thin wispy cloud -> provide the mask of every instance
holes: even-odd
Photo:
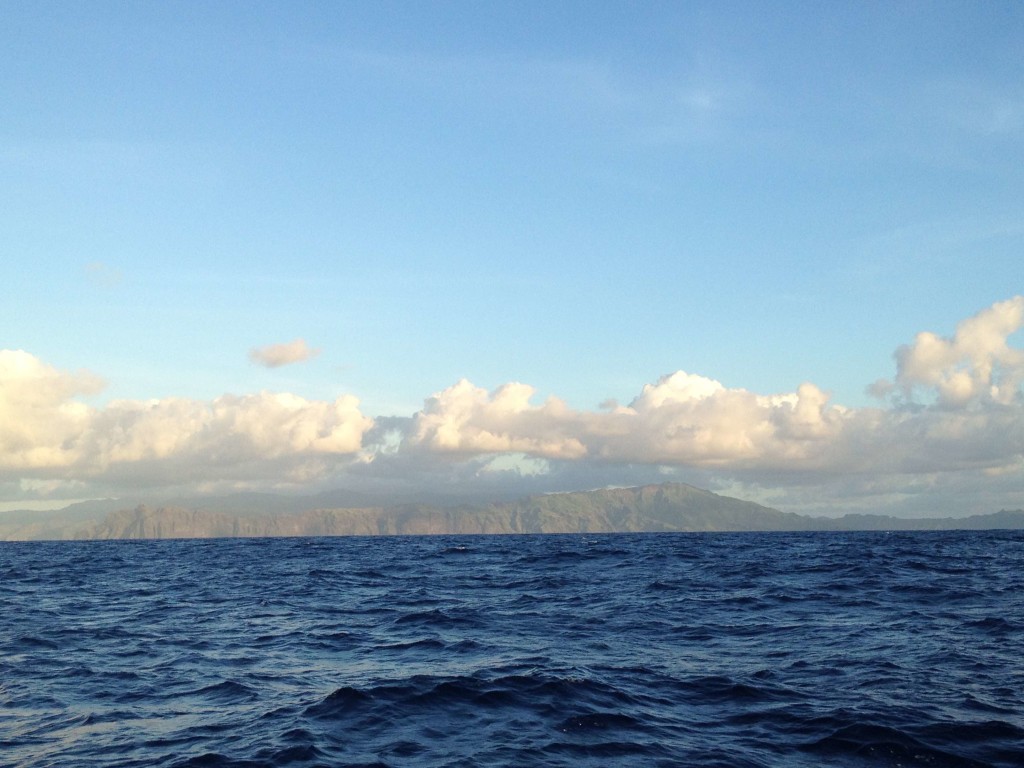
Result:
[[[320,353],[320,349],[309,347],[305,340],[301,338],[297,338],[289,342],[257,347],[250,350],[249,357],[253,363],[268,368],[276,368],[301,362],[311,359]]]
[[[614,135],[630,144],[683,143],[711,138],[746,112],[756,94],[750,78],[735,65],[728,67],[702,62],[651,78],[649,72],[638,72],[634,63],[579,55],[509,52],[482,54],[433,53],[318,46],[304,54],[322,64],[329,63],[332,69],[349,68],[363,76],[380,77],[396,88],[411,88],[420,95],[427,94],[440,101],[468,104],[497,125],[530,123],[578,133],[578,122],[587,121],[590,131]]]
[[[85,270],[86,276],[90,284],[96,287],[106,289],[112,289],[118,287],[123,283],[124,277],[123,273],[118,269],[101,262],[91,262],[85,266]]]

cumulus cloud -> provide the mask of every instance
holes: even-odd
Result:
[[[896,353],[898,370],[895,383],[908,395],[912,395],[915,389],[923,388],[934,391],[942,405],[950,407],[963,407],[973,402],[987,401],[1007,405],[1019,398],[1020,385],[1024,377],[1024,351],[1008,346],[1008,337],[1024,325],[1024,296],[1017,296],[1009,300],[997,303],[960,323],[952,337],[942,337],[930,332],[919,333],[912,344],[900,347]]]
[[[433,451],[467,454],[517,452],[539,457],[558,458],[583,458],[587,450],[572,427],[574,416],[561,400],[550,398],[538,407],[529,403],[535,389],[519,382],[506,384],[492,392],[477,387],[463,379],[453,386],[428,398],[424,408],[414,418],[413,430],[409,440],[410,445]]]
[[[307,360],[319,354],[320,349],[310,348],[302,338],[297,338],[289,342],[264,346],[251,349],[248,356],[252,362],[267,368],[275,368]]]
[[[362,437],[374,422],[360,412],[357,399],[347,394],[331,402],[308,400],[293,394],[264,392],[244,396],[226,395],[210,401],[173,398],[146,401],[118,400],[96,409],[79,400],[75,396],[97,392],[103,383],[93,374],[61,372],[23,351],[0,351],[0,479],[26,477],[78,480],[112,476],[141,485],[165,482],[172,477],[183,483],[200,478],[229,479],[271,475],[283,480],[303,480],[327,470],[339,459],[350,462],[362,446]]]
[[[345,395],[332,402],[310,401],[293,394],[262,392],[244,396],[226,395],[209,402],[175,398],[149,401],[115,401],[93,415],[86,453],[104,464],[130,463],[145,460],[179,457],[228,466],[255,459],[271,459],[294,454],[352,454],[360,449],[362,436],[372,421],[361,415],[355,397]]]
[[[750,476],[770,472],[780,479],[810,473],[816,476],[919,474],[943,471],[1019,472],[1024,451],[1024,409],[1019,386],[1024,378],[1024,352],[1009,346],[1009,336],[1024,324],[1024,297],[995,304],[962,322],[951,339],[924,332],[896,352],[897,371],[893,380],[876,384],[877,391],[926,392],[928,404],[901,403],[887,408],[847,408],[831,402],[829,394],[808,381],[791,392],[764,395],[681,370],[648,384],[626,407],[609,400],[602,411],[575,411],[554,396],[534,405],[535,389],[523,383],[509,383],[489,392],[463,380],[427,399],[423,409],[415,415],[399,450],[462,458],[480,454],[513,453],[550,460],[681,467]]]
[[[828,392],[807,381],[783,393],[761,394],[688,371],[675,371],[645,385],[625,406],[611,399],[595,410],[575,409],[557,397],[539,398],[533,386],[514,381],[488,391],[464,379],[426,399],[421,410],[408,417],[364,417],[355,398],[347,395],[328,403],[285,393],[226,395],[209,401],[175,398],[113,401],[98,409],[83,399],[103,386],[93,373],[60,371],[21,351],[0,351],[0,484],[60,481],[112,488],[234,482],[249,487],[291,483],[341,484],[404,492],[410,499],[424,489],[450,496],[448,489],[515,487],[535,491],[562,489],[574,484],[648,482],[662,474],[712,487],[753,489],[752,498],[787,500],[803,510],[817,509],[815,499],[857,510],[857,503],[897,504],[939,488],[943,499],[956,499],[953,488],[998,487],[1011,504],[1024,469],[1024,353],[1011,345],[1012,335],[1024,325],[1024,297],[1013,297],[962,321],[948,338],[926,331],[895,352],[895,375],[874,388],[897,395],[883,407],[848,408],[832,402]]]
[[[827,406],[827,396],[811,384],[802,385],[795,393],[765,397],[740,389],[728,389],[715,380],[679,371],[645,387],[629,406],[615,406],[604,412],[575,411],[553,396],[540,405],[531,404],[534,388],[515,382],[489,392],[464,380],[426,400],[424,409],[415,415],[407,440],[409,450],[425,450],[460,455],[486,453],[515,452],[539,458],[701,466],[777,464],[817,456],[817,446],[840,430],[844,409]]]
[[[57,370],[22,350],[0,350],[0,470],[29,469],[40,467],[63,467],[75,462],[75,438],[84,432],[92,416],[92,409],[73,398],[77,395],[89,395],[100,391],[104,384],[100,378],[86,371],[73,373]]]

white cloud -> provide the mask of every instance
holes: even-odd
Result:
[[[304,361],[316,356],[321,350],[310,348],[304,340],[299,337],[289,342],[270,345],[251,349],[249,353],[250,360],[259,365],[269,368],[275,368]]]
[[[534,388],[518,383],[507,384],[490,393],[464,380],[428,399],[423,410],[416,414],[407,441],[410,448],[458,455],[515,452],[539,458],[658,464],[761,466],[810,459],[818,454],[814,444],[833,436],[842,422],[844,409],[827,406],[827,396],[811,384],[802,385],[796,393],[762,397],[741,389],[727,389],[718,381],[680,371],[647,385],[628,407],[618,406],[606,412],[573,411],[557,398],[549,398],[541,405],[531,405]]]
[[[900,347],[896,353],[898,369],[895,382],[910,396],[915,389],[922,387],[936,391],[940,404],[951,407],[964,407],[973,402],[986,401],[1008,405],[1018,398],[1020,385],[1024,377],[1024,351],[1008,346],[1008,337],[1024,325],[1024,296],[1017,297],[997,303],[958,324],[953,338],[945,338],[929,332],[919,333],[912,344]]]
[[[173,457],[186,457],[219,465],[230,465],[254,459],[271,459],[294,454],[352,454],[360,449],[362,435],[373,422],[359,413],[357,399],[346,395],[333,402],[311,401],[292,394],[262,392],[245,396],[225,395],[209,402],[173,398],[153,401],[115,401],[94,415],[90,435],[90,453],[106,463],[124,463]]]
[[[74,463],[77,454],[75,440],[87,428],[92,412],[85,404],[73,399],[74,395],[93,394],[102,388],[104,382],[96,376],[85,371],[74,373],[56,370],[24,351],[0,350],[0,469],[32,469],[38,467],[63,467]]]
[[[961,323],[950,340],[926,332],[897,352],[898,369],[894,380],[876,385],[876,389],[934,392],[935,404],[852,409],[831,403],[828,394],[812,383],[803,383],[792,392],[764,396],[681,370],[646,385],[627,407],[608,402],[605,411],[576,411],[554,396],[539,405],[532,404],[533,387],[512,382],[489,392],[464,380],[430,398],[415,416],[399,452],[429,452],[454,458],[511,452],[549,460],[678,466],[736,474],[775,473],[780,482],[801,472],[833,477],[852,474],[909,475],[945,471],[1019,472],[1024,451],[1024,410],[1019,389],[1024,376],[1024,353],[1008,345],[1008,337],[1024,323],[1024,298],[1018,297],[996,304]]]
[[[271,479],[306,479],[333,466],[336,460],[350,461],[362,446],[362,438],[374,422],[360,413],[357,399],[346,394],[332,402],[311,401],[293,394],[264,392],[242,396],[226,395],[209,402],[179,398],[144,401],[114,401],[99,409],[74,398],[97,391],[102,383],[93,374],[61,372],[22,351],[0,351],[0,478],[34,477],[73,480],[102,478],[109,475],[134,484],[163,483],[172,475],[183,484],[199,478],[228,480],[260,474]]]
[[[434,395],[426,401],[424,409],[415,415],[409,443],[421,449],[450,453],[469,454],[517,452],[543,458],[582,458],[586,453],[585,447],[566,425],[571,413],[564,403],[552,397],[540,406],[532,406],[529,401],[535,392],[531,386],[511,382],[490,393],[463,379],[453,386]]]
[[[983,497],[987,504],[1000,497],[1013,504],[1024,468],[1024,353],[1010,345],[1011,336],[1024,325],[1024,297],[1013,297],[960,322],[951,338],[924,332],[896,352],[897,372],[875,388],[900,395],[884,408],[848,408],[832,403],[827,392],[807,381],[788,393],[760,394],[681,370],[645,385],[626,406],[610,401],[597,410],[577,410],[554,396],[535,403],[536,389],[515,381],[488,391],[464,379],[426,399],[423,408],[410,418],[363,416],[354,396],[321,402],[286,393],[228,394],[210,401],[175,398],[146,401],[115,401],[97,409],[80,400],[103,386],[93,373],[59,371],[24,351],[0,351],[0,486],[63,482],[81,498],[89,487],[114,491],[130,487],[265,487],[291,483],[398,488],[412,498],[418,489],[495,488],[515,482],[535,492],[583,478],[591,484],[648,482],[662,471],[712,487],[744,487],[804,510],[821,510],[831,504],[853,510],[886,503],[921,513],[924,504],[908,502],[934,491],[945,501],[965,499],[956,489],[996,488]]]

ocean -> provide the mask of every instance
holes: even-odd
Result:
[[[268,766],[1024,766],[1024,532],[1020,531],[476,536],[0,543],[0,766],[52,766]]]

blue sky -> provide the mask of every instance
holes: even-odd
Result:
[[[517,381],[532,386],[531,409],[554,397],[575,413],[605,413],[680,370],[764,397],[794,393],[807,381],[829,395],[828,407],[893,412],[911,401],[948,409],[933,375],[901,389],[894,352],[924,330],[952,339],[959,323],[1020,294],[1024,235],[1024,10],[1018,3],[565,3],[4,3],[0,79],[0,280],[0,348],[30,354],[36,378],[90,375],[104,384],[67,386],[39,409],[80,404],[99,420],[116,421],[110,403],[186,400],[208,416],[219,398],[286,392],[315,407],[353,395],[365,424],[360,442],[306,477],[317,486],[353,484],[349,460],[372,464],[371,444],[388,423],[400,442],[431,397],[466,380],[487,393]],[[466,467],[546,464],[540,475],[561,476],[563,460],[623,482],[629,465],[768,500],[825,510],[839,493],[831,484],[804,505],[787,490],[810,482],[777,475],[782,455],[752,465],[685,451],[652,457],[584,444],[580,455],[539,448],[503,420],[493,447],[472,441],[441,446]],[[49,439],[112,446],[76,421],[77,427],[10,426],[0,467],[0,496],[11,500],[118,493],[128,481],[146,489],[200,487],[185,466],[208,459],[197,446],[169,472],[138,465],[172,455],[150,446],[137,456],[41,459]],[[1019,477],[1020,445],[982,467],[974,456],[955,470]],[[299,339],[307,345],[292,364],[267,367],[249,352]],[[897,494],[931,505],[923,478],[948,472],[939,461]],[[207,476],[205,488],[252,487],[254,477],[226,470],[222,484]],[[885,399],[866,393],[879,378],[895,382]],[[430,441],[420,431],[409,452],[420,457]],[[897,503],[867,492],[863,505]],[[1019,348],[1019,325],[1002,334]],[[26,410],[8,393],[8,412]]]

